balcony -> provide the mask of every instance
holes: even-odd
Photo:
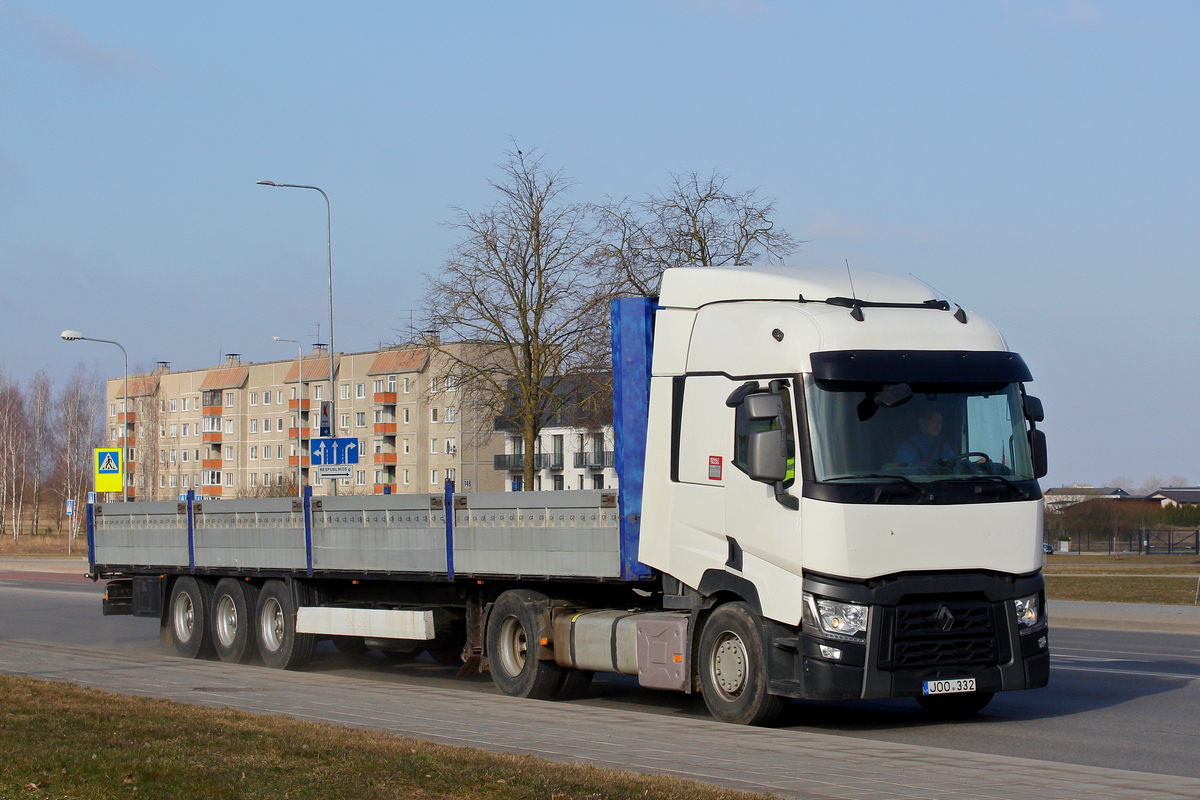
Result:
[[[218,431],[210,431],[208,432],[203,432],[202,436],[202,440],[204,443],[215,444],[222,444],[222,433]]]
[[[380,495],[385,494],[385,488],[390,488],[392,494],[396,493],[396,486],[394,483],[390,484],[375,483],[374,486],[374,494]]]
[[[216,405],[212,406],[202,406],[202,415],[207,416],[221,416],[223,409],[221,405]]]
[[[397,462],[397,453],[374,453],[374,463],[380,465],[395,465]]]
[[[605,451],[603,452],[582,452],[574,454],[574,464],[575,468],[600,470],[600,469],[613,468],[615,461],[615,456],[614,451]]]
[[[374,404],[393,405],[397,405],[397,393],[393,391],[394,392],[378,392],[374,393]]]
[[[387,423],[374,423],[374,432],[377,434],[395,436],[397,432],[397,424],[393,422]]]
[[[219,497],[222,495],[223,487],[219,486],[203,486],[198,494],[202,497]]]
[[[289,429],[288,437],[295,440],[298,436],[304,439],[309,439],[311,436],[311,429],[306,427],[304,428],[299,428],[293,427]]]
[[[224,461],[218,458],[216,459],[202,459],[202,469],[222,469]]]
[[[117,422],[133,423],[136,418],[136,412],[131,411],[129,412],[121,412],[117,414]]]
[[[498,471],[523,471],[524,467],[524,454],[499,454],[494,456],[494,469]]]
[[[299,461],[304,462],[299,465],[305,468],[310,467],[310,457],[290,456],[288,464],[292,467],[297,466]]]
[[[540,454],[536,457],[535,468],[539,469],[554,470],[562,470],[564,467],[564,457],[562,453],[550,453],[546,454]]]
[[[297,410],[306,411],[310,410],[310,400],[306,399],[302,400],[298,399],[291,399],[288,404],[288,408],[293,411]]]

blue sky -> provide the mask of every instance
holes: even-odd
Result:
[[[1193,2],[1108,2],[1096,0],[817,3],[776,0],[612,0],[608,2],[116,3],[0,0],[0,272],[4,279],[4,370],[22,381],[42,367],[61,378],[81,359],[119,375],[116,348],[57,339],[64,328],[123,342],[134,365],[169,360],[175,370],[209,366],[225,351],[262,361],[292,355],[273,335],[312,341],[326,313],[324,204],[317,193],[259,187],[256,179],[320,185],[332,199],[337,349],[365,350],[392,339],[422,301],[422,273],[437,270],[454,240],[450,206],[478,209],[491,200],[487,183],[513,140],[576,178],[576,200],[645,195],[675,171],[720,169],[739,187],[778,199],[778,220],[805,244],[794,263],[913,273],[961,304],[993,320],[1030,364],[1047,410],[1052,484],[1177,475],[1200,481],[1200,414],[1196,414],[1200,228],[1200,6]]]

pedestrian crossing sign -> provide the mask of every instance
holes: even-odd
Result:
[[[95,453],[95,469],[94,473],[95,483],[95,492],[119,492],[123,491],[122,468],[122,450],[118,448],[96,448]]]

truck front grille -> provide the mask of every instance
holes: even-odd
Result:
[[[978,601],[948,601],[903,605],[896,608],[892,658],[892,668],[914,668],[959,665],[991,665],[999,662],[999,647],[995,614],[992,604]]]

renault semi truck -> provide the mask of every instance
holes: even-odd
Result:
[[[486,670],[504,695],[545,699],[577,697],[598,671],[632,675],[645,687],[701,694],[714,717],[730,723],[768,725],[792,699],[828,701],[912,697],[933,714],[964,717],[983,708],[997,692],[1044,687],[1050,670],[1042,563],[1042,497],[1038,481],[1047,471],[1041,402],[1025,391],[1032,374],[991,323],[944,300],[918,280],[880,273],[775,267],[667,269],[657,298],[616,299],[612,310],[615,455],[620,490],[459,493],[347,496],[235,499],[93,504],[88,509],[90,575],[107,583],[104,612],[154,617],[181,655],[302,669],[322,639],[349,653],[376,650],[399,658],[427,653],[466,672]]]

